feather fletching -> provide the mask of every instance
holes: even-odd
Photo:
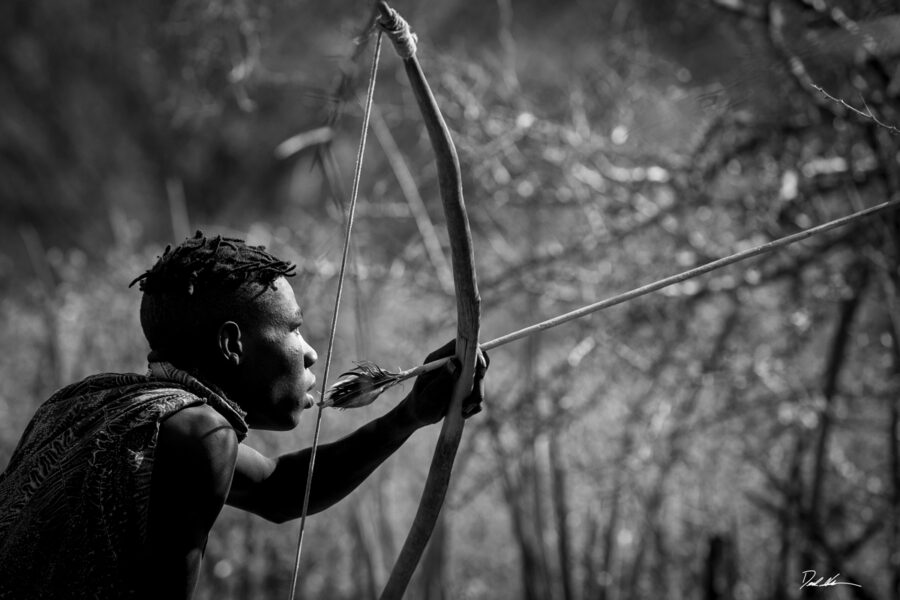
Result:
[[[368,405],[375,401],[381,393],[405,379],[403,374],[394,373],[383,369],[370,361],[358,362],[356,368],[341,374],[338,380],[326,393],[325,399],[322,403],[323,407],[333,407],[343,409],[356,408]]]

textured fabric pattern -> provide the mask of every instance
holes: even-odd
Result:
[[[123,374],[99,374],[60,390],[40,407],[26,429],[6,469],[0,476],[0,599],[129,598],[135,596],[134,583],[147,537],[147,518],[153,460],[161,420],[187,407],[206,403],[227,418],[242,441],[248,431],[242,411],[224,395],[166,363],[152,363],[149,375]],[[145,564],[142,575],[148,576]]]

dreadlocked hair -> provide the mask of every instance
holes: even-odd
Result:
[[[296,265],[279,259],[267,252],[264,246],[249,246],[241,239],[218,236],[207,238],[198,230],[195,235],[174,248],[168,245],[153,267],[132,281],[129,287],[139,284],[139,289],[146,294],[153,295],[163,293],[185,293],[190,296],[200,291],[235,289],[245,284],[256,283],[270,288],[277,277],[295,276]]]
[[[152,351],[149,360],[165,360],[185,369],[193,368],[215,352],[215,333],[220,324],[226,321],[238,321],[244,326],[251,322],[265,291],[275,288],[275,280],[295,275],[296,266],[271,255],[261,246],[249,246],[243,240],[218,236],[208,239],[199,230],[194,237],[187,239],[175,248],[167,247],[153,267],[132,281],[129,287],[138,284],[143,294],[140,311],[141,326]]]

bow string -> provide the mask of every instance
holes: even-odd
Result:
[[[321,396],[324,397],[331,363],[346,270],[349,258],[350,246],[360,183],[363,158],[366,144],[369,121],[374,95],[374,90],[381,49],[381,34],[379,31],[376,38],[364,110],[362,128],[356,159],[351,196],[347,214],[344,241],[336,294],[333,310],[323,375]],[[311,492],[314,469],[322,423],[324,406],[320,402],[318,405],[314,433],[304,491],[301,513],[301,519],[291,583],[289,600],[294,600],[298,584],[302,548]]]

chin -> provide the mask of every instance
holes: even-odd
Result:
[[[295,429],[299,425],[301,418],[302,408],[290,414],[283,424],[283,428],[279,429],[281,431],[287,431]]]
[[[301,408],[292,411],[274,415],[257,415],[253,416],[249,415],[247,419],[248,426],[254,429],[274,431],[286,431],[293,430],[299,425],[303,409]]]

